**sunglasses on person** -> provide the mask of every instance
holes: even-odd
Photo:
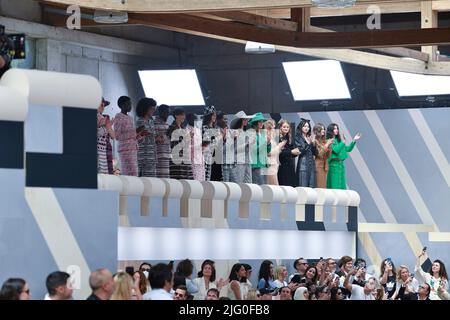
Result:
[[[149,271],[152,269],[148,268],[141,268],[141,271]]]

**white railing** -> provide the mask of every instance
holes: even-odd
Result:
[[[242,219],[248,218],[252,210],[258,210],[261,220],[271,220],[273,212],[279,212],[282,220],[290,215],[294,216],[296,221],[305,221],[305,207],[311,205],[315,207],[316,214],[315,221],[324,221],[324,207],[331,208],[333,213],[329,222],[348,221],[348,217],[337,217],[340,213],[347,214],[346,207],[358,207],[360,202],[359,194],[352,190],[315,189],[311,188],[267,185],[245,184],[239,184],[227,182],[201,182],[193,180],[180,180],[98,174],[98,189],[118,191],[120,197],[119,214],[126,222],[127,210],[127,199],[131,196],[141,197],[140,216],[157,215],[167,216],[169,211],[177,210],[181,218],[187,219],[187,227],[200,227],[206,225],[200,221],[207,219],[212,219],[216,221],[215,226],[222,220],[227,219],[232,211],[238,212],[238,217]],[[149,202],[157,199],[162,200],[162,212],[151,212]],[[173,200],[179,203],[179,208],[173,205]],[[340,211],[335,208],[345,209]],[[172,203],[173,208],[169,208]]]

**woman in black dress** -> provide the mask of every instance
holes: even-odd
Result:
[[[281,119],[278,123],[278,127],[280,134],[280,142],[285,140],[287,141],[280,153],[279,157],[280,165],[278,169],[278,179],[279,185],[291,186],[296,187],[295,163],[295,159],[300,153],[299,149],[295,147],[294,142],[292,137],[291,126],[289,122],[285,120]]]
[[[300,149],[300,155],[298,160],[296,173],[298,178],[298,186],[305,187],[316,188],[316,172],[314,156],[317,155],[316,148],[312,142],[310,120],[304,119],[302,118],[296,130],[295,145]]]

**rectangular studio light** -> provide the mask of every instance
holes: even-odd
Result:
[[[442,76],[426,75],[409,73],[394,71],[390,71],[393,80],[397,90],[399,97],[418,96],[443,95],[450,94],[450,76]]]
[[[333,60],[320,60],[316,61],[306,61],[284,62],[283,67],[286,74],[293,97],[295,101],[316,100],[351,99],[351,96],[340,63]]]
[[[200,106],[205,105],[204,99],[201,90],[196,72],[194,69],[180,69],[176,70],[145,70],[139,71],[139,76],[146,96],[153,98],[157,101],[158,104],[166,104],[172,106]]]

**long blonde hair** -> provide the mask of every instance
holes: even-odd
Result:
[[[275,279],[278,280],[281,278],[283,273],[284,269],[286,269],[286,266],[282,265],[278,265],[275,269]],[[286,280],[283,277],[282,281]]]
[[[291,125],[287,120],[283,119],[281,119],[278,123],[278,124],[277,128],[280,129],[282,129],[281,128],[283,124],[287,124],[289,126],[288,139],[288,143],[291,144],[292,144],[292,130]],[[280,130],[280,136],[282,135]]]
[[[258,291],[256,289],[252,288],[253,289],[249,289],[246,297],[246,300],[258,300]]]
[[[408,275],[410,273],[409,270],[409,268],[405,265],[400,265],[398,270],[397,271],[397,279],[398,281],[402,281],[401,276],[402,271],[406,269],[408,271]]]
[[[116,288],[115,291],[111,297],[111,300],[131,300],[132,294],[133,284],[133,280],[131,276],[127,273],[123,272],[119,272],[114,276],[114,280]]]

